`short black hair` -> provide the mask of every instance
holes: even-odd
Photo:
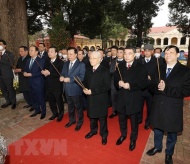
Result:
[[[77,49],[74,47],[69,47],[68,46],[67,51],[70,50],[74,50],[74,53],[77,54]]]
[[[37,46],[33,45],[29,46],[31,47],[35,47],[35,50],[38,51],[39,51]]]
[[[53,46],[53,45],[48,48],[50,49],[51,48],[55,49],[55,52],[57,52],[57,50],[56,46]]]
[[[83,50],[78,50],[77,55],[79,51],[81,51],[84,56],[84,51]]]
[[[135,47],[131,46],[126,46],[125,49],[129,49],[133,50],[134,53],[136,53],[136,51]]]
[[[123,47],[119,47],[118,50],[123,50],[124,52],[124,48]]]
[[[1,42],[5,45],[6,45],[6,41],[2,39],[0,41]]]
[[[161,48],[155,48],[154,51],[154,53],[156,49],[159,49],[161,54],[162,50]]]
[[[168,50],[172,48],[174,48],[177,54],[178,52],[179,54],[179,48],[177,46],[173,45],[171,45],[167,46],[164,50],[164,53],[167,49]]]
[[[23,51],[28,51],[28,47],[26,46],[20,46],[19,49],[22,48],[25,50]]]
[[[104,55],[105,51],[104,50],[100,48],[99,50],[98,48],[98,51],[102,51]]]
[[[45,47],[46,47],[44,43],[39,43],[39,46],[41,44]]]
[[[114,44],[111,48],[111,49],[115,49],[118,50],[118,47],[115,45]]]

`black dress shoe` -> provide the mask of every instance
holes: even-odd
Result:
[[[144,129],[147,130],[150,128],[150,124],[145,124]]]
[[[57,120],[57,122],[61,122],[63,117],[58,117]]]
[[[87,139],[88,139],[97,134],[97,133],[98,132],[94,133],[89,132],[85,137]]]
[[[163,152],[162,151],[162,149],[158,149],[154,147],[153,148],[147,151],[146,154],[150,156],[152,156],[156,154],[157,153]]]
[[[126,138],[126,136],[120,136],[116,143],[116,145],[118,145],[122,144],[122,143]]]
[[[48,119],[50,120],[55,120],[53,119],[57,118],[58,114],[57,114],[53,115],[53,116]]]
[[[35,110],[35,107],[31,107],[29,110],[30,112]]]
[[[67,128],[76,123],[74,122],[69,122],[64,126]]]
[[[23,106],[23,108],[28,108],[32,106],[30,105],[27,105]]]
[[[107,143],[107,137],[102,137],[102,145],[106,145]]]
[[[44,114],[42,114],[40,118],[40,119],[44,119],[46,115]]]
[[[79,131],[80,130],[82,125],[78,125],[75,127],[75,131]]]
[[[117,116],[117,113],[115,112],[113,113],[109,116],[109,118],[113,118],[113,117]]]
[[[34,117],[42,112],[36,112],[31,115],[30,116],[30,117]]]
[[[132,151],[135,149],[136,145],[136,141],[131,141],[129,146],[129,150]]]
[[[9,106],[10,105],[12,104],[10,103],[6,103],[2,105],[1,104],[1,108],[5,108]]]
[[[165,157],[165,164],[173,164],[172,155],[170,155],[166,154]]]
[[[16,108],[16,104],[12,104],[11,109],[15,109]]]

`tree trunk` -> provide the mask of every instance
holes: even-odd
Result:
[[[7,43],[7,50],[12,51],[15,56],[15,62],[16,62],[19,56],[18,52],[18,48],[23,45],[26,46],[28,46],[28,38],[27,21],[26,2],[25,0],[1,0],[0,3],[0,28],[0,38],[6,41]]]

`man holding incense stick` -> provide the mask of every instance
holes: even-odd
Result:
[[[140,105],[141,99],[142,89],[146,88],[148,84],[148,75],[146,70],[144,66],[140,63],[135,60],[135,49],[132,47],[126,47],[124,51],[124,59],[125,61],[119,64],[114,75],[114,81],[116,86],[119,90],[118,98],[117,101],[116,105],[116,109],[118,113],[120,130],[121,131],[121,135],[116,142],[116,145],[120,145],[126,139],[127,133],[127,117],[129,117],[131,122],[131,130],[130,141],[129,150],[132,151],[134,150],[136,146],[136,142],[138,134],[138,113],[140,112],[141,108],[141,103]]]
[[[1,106],[1,108],[5,108],[11,105],[11,109],[15,109],[16,107],[16,93],[13,87],[13,78],[14,78],[12,69],[14,68],[14,55],[10,52],[6,50],[6,42],[4,40],[0,40],[0,88],[2,92],[4,99],[5,97],[6,103]]]
[[[38,114],[42,114],[41,115],[40,119],[44,119],[46,115],[46,106],[45,102],[44,85],[45,81],[44,77],[41,73],[41,72],[44,67],[44,60],[38,57],[37,58],[38,53],[38,49],[36,46],[32,45],[29,49],[29,54],[31,58],[26,61],[26,64],[23,75],[29,78],[29,83],[31,95],[32,100],[32,104],[35,109],[35,112],[29,117],[34,117],[38,115]]]
[[[77,124],[75,128],[75,131],[79,131],[80,130],[84,120],[83,115],[83,109],[82,88],[75,82],[74,78],[77,77],[82,81],[83,81],[85,73],[85,65],[84,63],[77,60],[77,49],[74,47],[70,47],[67,49],[68,53],[68,61],[64,63],[64,65],[61,74],[60,81],[65,83],[64,88],[68,105],[69,122],[64,126],[67,128],[76,123],[77,121]],[[75,111],[76,108],[76,113]]]
[[[45,82],[46,94],[49,104],[50,108],[52,112],[52,116],[48,119],[50,120],[54,120],[56,118],[57,118],[57,122],[59,122],[62,120],[64,113],[63,97],[62,96],[63,86],[59,79],[60,77],[64,62],[60,59],[57,55],[56,47],[52,46],[51,46],[48,51],[48,57],[51,59],[46,59],[45,63],[44,68],[41,72],[46,78]]]
[[[183,100],[185,96],[190,96],[190,69],[183,65],[178,62],[179,52],[179,48],[173,45],[169,45],[164,49],[166,64],[160,67],[160,71],[161,81],[156,70],[152,83],[149,87],[149,89],[154,95],[154,96],[150,120],[152,125],[154,129],[154,147],[147,151],[146,155],[152,156],[162,151],[163,146],[162,142],[164,134],[167,133],[166,145],[165,154],[165,164],[173,164],[172,156],[174,152],[175,145],[177,141],[177,136],[178,132],[183,132]]]
[[[87,96],[87,114],[90,119],[90,132],[85,136],[86,140],[97,134],[98,128],[98,120],[100,123],[100,134],[102,138],[102,143],[104,146],[107,142],[108,130],[107,125],[108,105],[107,107],[108,101],[108,91],[110,90],[111,84],[111,77],[108,69],[101,65],[102,57],[99,51],[93,51],[90,57],[90,63],[92,67],[87,68],[87,70],[85,74],[84,82],[84,86],[86,87],[83,91]]]

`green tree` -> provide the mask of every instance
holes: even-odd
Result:
[[[130,33],[137,36],[137,41],[136,43],[139,48],[142,44],[142,34],[145,33],[145,34],[149,33],[149,29],[151,28],[153,24],[151,21],[153,17],[156,17],[159,10],[159,6],[161,6],[162,5],[164,1],[162,0],[153,0],[155,1],[149,0],[130,0],[125,2],[125,12],[124,17],[125,15],[125,19],[123,19],[123,24],[126,24],[127,28],[128,28]]]
[[[168,24],[169,26],[173,25],[177,26],[178,30],[184,34],[184,36],[186,36],[185,34],[190,34],[190,17],[189,19],[188,14],[190,14],[190,1],[188,0],[171,0],[171,2],[169,4],[169,14],[170,12],[169,18],[169,22]],[[188,57],[187,66],[190,67],[190,44],[188,47]]]
[[[68,47],[69,44],[71,40],[69,39],[71,38],[69,33],[66,29],[66,24],[63,18],[63,16],[62,12],[58,12],[56,16],[54,16],[50,22],[52,28],[48,30],[49,35],[50,39],[50,42],[51,44],[56,46],[59,50],[63,48],[64,47]]]

